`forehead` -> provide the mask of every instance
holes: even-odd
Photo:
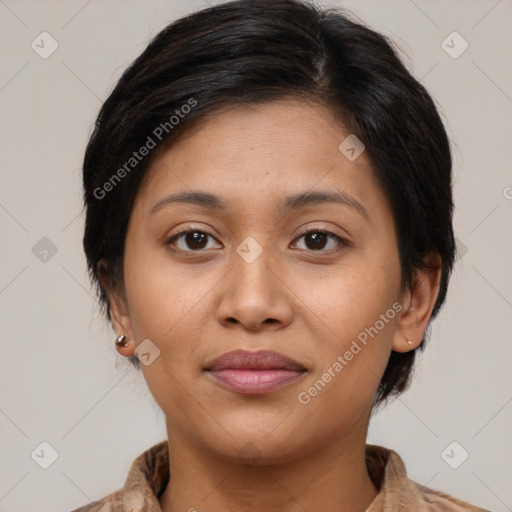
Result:
[[[370,161],[364,151],[356,160],[349,160],[339,147],[349,134],[341,123],[322,105],[289,99],[248,106],[233,106],[204,118],[169,147],[155,157],[140,188],[137,202],[142,203],[146,210],[166,194],[200,189],[228,199],[229,204],[249,205],[277,203],[285,195],[318,189],[335,189],[368,202],[385,200],[376,182]]]

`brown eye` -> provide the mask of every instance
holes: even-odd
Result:
[[[214,238],[209,233],[196,229],[187,229],[172,236],[166,243],[175,246],[180,250],[187,252],[201,251],[203,249],[207,248],[208,241],[208,237]]]
[[[349,244],[342,238],[335,234],[328,231],[315,229],[303,233],[298,239],[304,238],[305,250],[315,251],[336,252],[340,250]],[[326,247],[329,243],[330,238],[335,243],[331,243],[331,247]]]

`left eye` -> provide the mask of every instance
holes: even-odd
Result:
[[[335,234],[324,230],[315,229],[306,232],[299,236],[296,240],[305,239],[305,250],[316,251],[324,251],[335,252],[349,245],[347,241]],[[175,246],[180,250],[186,252],[199,252],[203,249],[207,248],[208,241],[208,237],[214,239],[213,236],[206,232],[198,229],[188,229],[174,235],[167,241],[167,245]],[[334,246],[329,248],[324,247],[328,244],[329,239],[334,240]],[[179,247],[179,241],[182,241],[182,247]],[[343,247],[337,248],[336,245]]]
[[[306,250],[310,250],[315,251],[325,250],[325,245],[328,244],[328,240],[329,238],[333,239],[337,241],[339,245],[343,246],[347,246],[349,244],[344,239],[333,233],[323,230],[315,229],[306,232],[299,236],[297,240],[305,237]],[[336,248],[336,242],[334,245],[334,251],[342,249]]]

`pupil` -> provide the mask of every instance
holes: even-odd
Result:
[[[206,238],[204,233],[197,232],[193,232],[186,235],[187,237],[187,245],[191,248],[202,248],[202,245],[204,245],[205,238]],[[199,247],[195,246],[199,244]]]
[[[317,232],[309,235],[309,239],[313,240],[314,242],[312,249],[317,249],[321,246],[323,241],[325,244],[326,233]]]

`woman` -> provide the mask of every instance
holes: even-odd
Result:
[[[101,110],[83,162],[86,220],[84,246],[91,276],[117,335],[116,350],[140,368],[154,398],[165,414],[168,439],[149,449],[133,462],[124,488],[77,511],[313,511],[484,510],[410,480],[397,452],[365,443],[370,416],[375,409],[407,388],[417,350],[424,349],[429,324],[444,303],[455,252],[452,224],[451,153],[445,130],[430,96],[403,66],[387,39],[339,11],[322,9],[296,0],[241,0],[206,9],[177,21],[161,31],[123,75]]]

